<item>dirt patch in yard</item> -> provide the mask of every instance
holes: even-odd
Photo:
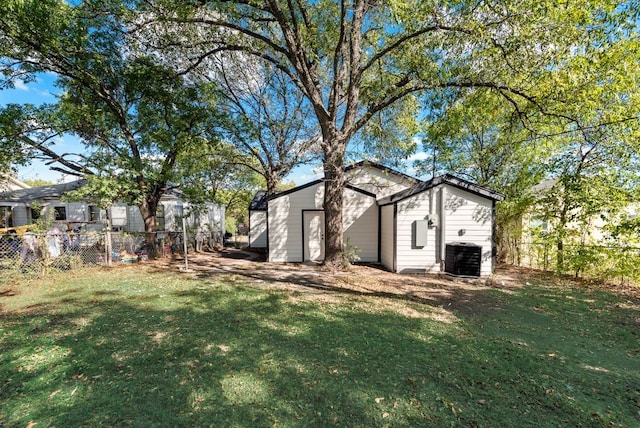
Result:
[[[329,272],[320,265],[303,263],[271,263],[263,261],[262,254],[233,249],[225,249],[224,251],[189,254],[188,259],[188,270],[185,274],[203,278],[221,275],[229,275],[238,279],[251,279],[252,286],[274,289],[284,289],[292,292],[307,293],[314,293],[316,298],[328,298],[332,293],[375,296],[418,302],[451,310],[477,313],[485,308],[494,311],[498,302],[495,293],[486,293],[492,289],[499,289],[509,293],[526,283],[525,274],[513,269],[501,270],[490,278],[469,279],[437,274],[398,274],[389,272],[376,265],[361,264],[353,265],[348,272]],[[149,263],[161,269],[172,269],[184,271],[185,262],[183,258],[178,257],[171,259],[160,259]]]
[[[319,297],[331,293],[378,296],[415,301],[456,311],[479,314],[480,312],[497,310],[501,303],[499,295],[487,291],[496,289],[509,294],[529,283],[541,282],[561,286],[599,287],[634,299],[640,299],[640,287],[612,287],[562,276],[555,276],[551,273],[509,266],[498,268],[492,277],[475,279],[460,278],[442,274],[397,274],[386,271],[381,266],[364,264],[353,265],[348,272],[336,272],[328,271],[318,264],[298,263],[271,263],[264,261],[264,254],[229,248],[220,251],[188,254],[188,274],[203,278],[219,275],[230,275],[239,279],[245,278],[253,280],[251,284],[262,288],[285,289],[293,292],[314,293]],[[184,259],[180,257],[155,260],[149,263],[163,269],[184,270]]]

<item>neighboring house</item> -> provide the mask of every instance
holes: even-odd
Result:
[[[487,275],[492,272],[494,249],[494,202],[504,199],[500,194],[449,175],[441,176],[425,182],[371,162],[361,162],[346,168],[347,180],[344,193],[343,225],[345,246],[348,254],[356,255],[358,261],[381,264],[392,272],[438,272],[445,271],[458,274]],[[324,181],[321,179],[266,197],[266,205],[255,203],[266,215],[266,225],[252,222],[251,229],[266,230],[268,261],[275,262],[323,261],[324,257]],[[463,265],[473,263],[477,269],[459,269]]]
[[[0,193],[0,212],[4,213],[4,227],[13,227],[32,224],[42,216],[51,216],[56,224],[65,224],[67,229],[102,230],[107,224],[107,211],[111,222],[112,229],[133,232],[144,232],[144,223],[138,207],[124,204],[115,204],[106,211],[86,202],[62,202],[63,195],[84,185],[84,180],[74,182],[9,191]],[[172,191],[166,193],[161,199],[157,214],[158,231],[182,231],[179,220],[183,212],[188,214],[187,225],[196,228],[209,228],[209,230],[219,232],[224,230],[224,207],[218,204],[208,203],[203,213],[196,215],[190,212],[189,204],[181,199],[178,192]]]
[[[15,178],[7,174],[0,173],[0,192],[21,189],[25,189],[30,188],[30,186]]]
[[[557,264],[559,260],[558,247],[562,248],[563,269],[578,268],[584,271],[588,268],[604,268],[605,255],[614,254],[613,250],[617,248],[631,250],[628,254],[636,254],[640,246],[640,236],[637,231],[640,224],[640,204],[636,202],[620,205],[614,214],[600,206],[600,210],[585,216],[581,206],[575,203],[565,214],[565,223],[563,227],[560,218],[562,200],[555,201],[551,198],[545,198],[556,194],[551,192],[562,193],[562,183],[557,179],[546,179],[532,187],[529,192],[535,201],[517,221],[517,239],[508,252],[513,263],[548,270],[558,269]],[[612,264],[623,262],[616,259]]]

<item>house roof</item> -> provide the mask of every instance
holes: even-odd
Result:
[[[407,189],[389,196],[378,201],[379,205],[386,205],[397,202],[442,184],[447,184],[492,200],[499,201],[504,200],[504,195],[487,188],[456,177],[449,174],[445,174],[434,178],[428,181],[419,183]]]
[[[267,191],[261,190],[257,191],[249,205],[249,211],[266,211],[267,207]]]
[[[265,204],[266,201],[278,198],[282,196],[288,195],[318,184],[324,183],[324,179],[318,179],[311,182],[281,192],[266,196],[265,199]],[[349,184],[345,184],[345,188],[361,193],[374,198],[376,197],[376,195],[363,189],[357,187]]]
[[[405,179],[414,183],[418,183],[423,182],[416,178],[382,165],[368,160],[363,160],[346,167],[344,172],[347,172],[359,168],[368,166]]]
[[[5,173],[0,173],[0,189],[5,191],[17,189],[26,189],[32,187],[10,175]]]
[[[60,199],[62,195],[70,191],[75,190],[86,184],[87,180],[78,180],[76,181],[52,185],[29,188],[3,192],[0,193],[0,201],[23,203],[27,203],[37,200],[55,200]]]
[[[359,168],[368,166],[402,178],[410,181],[414,183],[422,183],[419,179],[415,178],[403,173],[384,166],[368,160],[364,160],[345,167],[344,171],[348,172]],[[275,199],[275,198],[296,192],[323,182],[325,179],[318,179],[287,190],[270,195],[265,195],[264,200],[264,209],[266,209],[266,204],[267,200]],[[358,192],[365,194],[369,196],[376,197],[376,195],[372,193],[353,185],[346,184],[345,187]],[[258,195],[257,193],[250,205],[250,210],[259,210],[263,208],[251,208]]]

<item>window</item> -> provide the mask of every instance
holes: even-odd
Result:
[[[34,221],[38,220],[41,216],[42,208],[39,206],[32,206],[30,210],[31,212],[31,217],[32,221]]]
[[[62,206],[58,206],[54,207],[54,217],[55,221],[59,221],[66,220],[67,218],[66,211],[66,207]]]
[[[530,223],[530,227],[533,229],[539,230],[541,232],[549,232],[550,227],[549,226],[549,222],[546,220],[541,218],[535,217],[531,219]]]
[[[157,208],[156,215],[156,227],[158,231],[164,231],[165,229],[165,213],[164,206],[160,204],[159,204]]]
[[[92,222],[96,222],[100,220],[100,208],[94,205],[91,205],[88,207],[89,211],[89,221]]]
[[[13,227],[12,215],[12,211],[11,206],[0,206],[0,227],[2,228]]]

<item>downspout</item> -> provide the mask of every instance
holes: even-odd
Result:
[[[445,257],[446,245],[445,241],[446,235],[446,211],[445,207],[446,201],[446,188],[443,186],[440,191],[440,213],[439,217],[440,223],[440,229],[439,233],[440,243],[440,271],[444,273],[445,267]]]
[[[393,236],[392,240],[393,244],[393,263],[392,261],[393,272],[397,272],[397,202],[393,204]]]
[[[496,221],[496,201],[492,199],[492,216],[491,220],[492,224],[491,229],[492,236],[491,241],[492,246],[491,269],[491,273],[493,274],[495,270],[497,262],[497,239],[496,232],[497,228]]]
[[[270,245],[271,241],[269,227],[269,202],[267,198],[266,203],[265,219],[266,225],[266,258],[269,263],[271,261],[270,252]]]
[[[438,244],[437,237],[435,233],[440,227],[434,219],[434,213],[436,210],[435,204],[436,204],[435,192],[433,186],[429,190],[429,210],[427,230],[430,235],[433,230],[433,239],[434,263],[438,261]]]
[[[378,248],[377,255],[377,262],[381,264],[381,247],[382,219],[382,206],[378,205],[378,235],[377,244]]]

